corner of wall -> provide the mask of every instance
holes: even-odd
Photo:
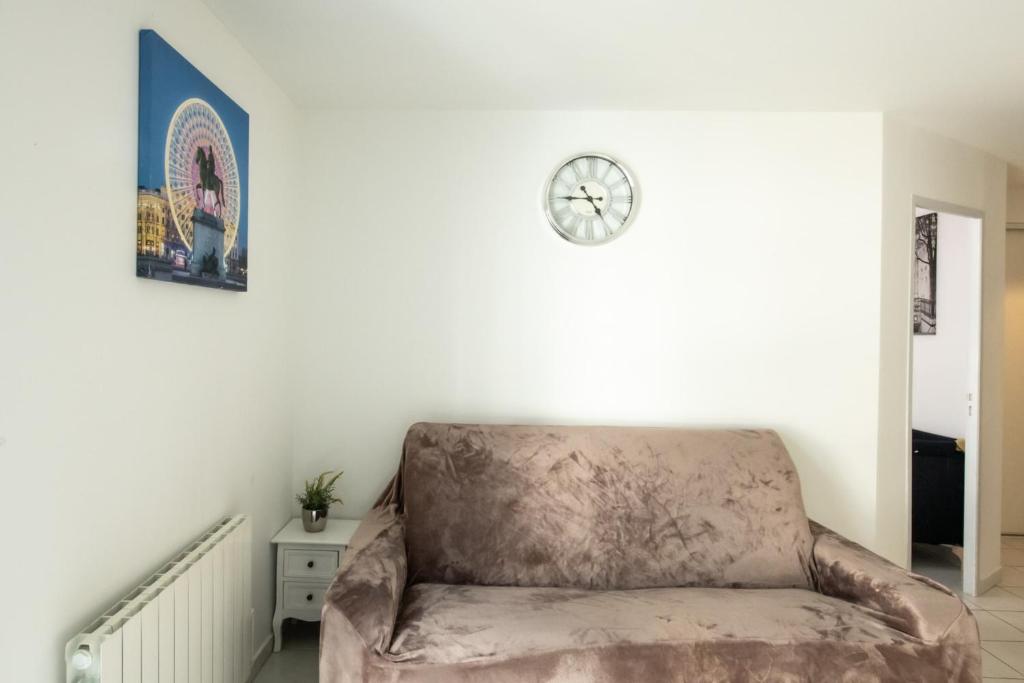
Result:
[[[993,507],[999,508],[1002,438],[1001,364],[1006,192],[1006,163],[985,152],[885,114],[883,138],[883,193],[878,442],[877,523],[880,553],[903,566],[909,562],[910,501],[909,430],[909,395],[912,220],[915,197],[923,197],[980,211],[986,216],[983,238],[983,299],[981,467],[981,519],[979,575],[984,576],[998,565],[999,539],[992,531]]]

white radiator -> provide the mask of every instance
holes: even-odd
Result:
[[[251,586],[251,522],[247,516],[241,515],[220,521],[71,640],[66,645],[67,683],[241,683],[249,679],[252,663]]]

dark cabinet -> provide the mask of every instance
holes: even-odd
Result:
[[[964,509],[964,453],[958,450],[954,439],[913,429],[912,482],[912,540],[917,543],[963,545]]]

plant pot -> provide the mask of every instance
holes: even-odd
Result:
[[[326,528],[328,509],[315,510],[303,509],[302,511],[303,526],[306,532],[312,533],[321,532]]]

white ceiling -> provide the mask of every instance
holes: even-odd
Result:
[[[560,0],[553,2],[511,0],[205,0],[212,9],[299,106],[348,108],[633,109],[771,110],[890,110],[1024,166],[1024,0]]]

